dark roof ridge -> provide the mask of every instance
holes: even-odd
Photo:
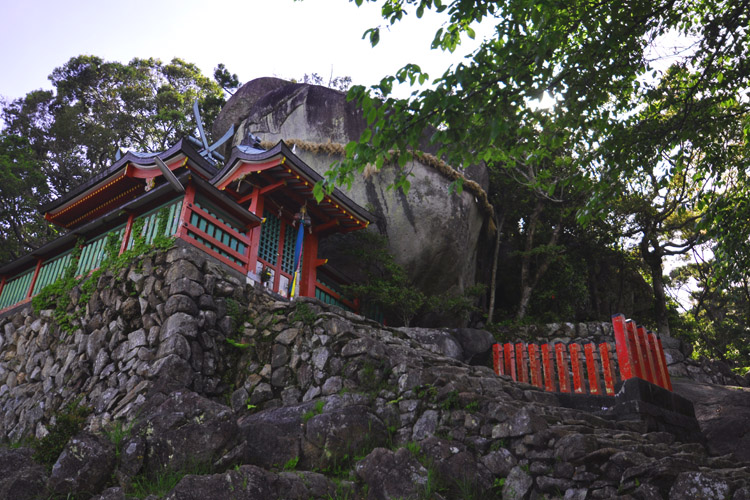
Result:
[[[209,175],[216,171],[215,167],[201,156],[193,146],[186,139],[181,139],[164,152],[156,152],[153,156],[147,157],[135,154],[129,151],[107,168],[87,181],[65,194],[52,201],[40,206],[41,213],[49,212],[66,203],[76,197],[84,193],[89,189],[115,173],[130,162],[141,165],[145,163],[151,164],[155,163],[154,158],[157,156],[163,160],[165,160],[179,153],[183,153],[187,157],[196,163],[202,168],[207,171]]]
[[[277,144],[265,151],[253,154],[244,152],[233,146],[229,159],[225,162],[224,167],[210,180],[214,184],[225,175],[232,168],[234,163],[239,160],[260,161],[269,159],[280,154],[284,156],[304,175],[314,184],[323,179],[323,176],[316,171],[295,154],[283,140],[279,140]],[[361,218],[371,223],[375,221],[375,217],[368,211],[352,200],[336,187],[330,195],[337,199],[351,211]]]

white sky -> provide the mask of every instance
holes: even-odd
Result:
[[[0,96],[13,100],[37,88],[52,88],[46,76],[73,57],[82,54],[96,55],[106,60],[126,63],[135,57],[156,57],[166,62],[177,56],[196,65],[209,77],[218,63],[223,63],[244,82],[263,76],[294,78],[316,72],[327,78],[333,70],[334,76],[351,76],[355,83],[370,85],[408,63],[418,63],[435,78],[451,63],[458,62],[471,48],[461,48],[452,56],[428,49],[440,22],[435,16],[418,20],[412,15],[390,32],[381,30],[381,43],[374,49],[361,36],[366,29],[384,23],[376,5],[366,3],[360,8],[346,0],[215,0],[132,0],[122,1],[100,0],[0,0]]]

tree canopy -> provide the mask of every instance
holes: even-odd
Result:
[[[3,243],[0,260],[9,260],[20,256],[42,244],[55,234],[38,213],[38,207],[50,199],[61,195],[98,173],[114,160],[118,147],[150,152],[166,149],[183,136],[193,133],[195,126],[192,110],[193,102],[199,100],[202,118],[209,126],[225,102],[223,88],[202,73],[195,65],[176,58],[167,64],[155,59],[134,59],[127,64],[105,61],[97,56],[77,56],[52,71],[49,77],[54,90],[36,90],[10,102],[1,102],[0,112],[5,126],[0,132],[0,239]],[[227,90],[240,83],[220,64],[215,73]]]
[[[439,147],[439,154],[455,168],[484,162],[490,170],[507,172],[525,187],[555,202],[559,193],[586,189],[589,195],[575,207],[578,224],[588,225],[597,220],[620,225],[623,221],[642,236],[632,243],[659,278],[666,247],[687,249],[700,238],[711,243],[723,279],[737,279],[750,264],[748,212],[747,151],[750,128],[750,35],[750,1],[652,0],[590,2],[574,0],[539,2],[524,0],[368,0],[381,6],[382,22],[364,33],[374,47],[407,16],[421,17],[429,9],[444,20],[432,39],[423,41],[434,49],[450,52],[460,50],[462,40],[474,37],[477,23],[493,23],[495,35],[482,41],[478,49],[440,75],[432,78],[416,64],[408,64],[371,87],[353,86],[348,96],[361,105],[369,124],[359,141],[347,145],[347,158],[329,173],[328,182],[348,182],[368,165],[406,164],[425,138]],[[394,95],[395,83],[426,84],[404,99]],[[395,186],[409,189],[408,172],[404,172]],[[546,95],[554,101],[550,107],[541,106],[539,99]],[[625,231],[619,230],[612,241],[623,240]]]

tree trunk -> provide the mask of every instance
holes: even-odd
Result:
[[[497,271],[499,256],[499,251],[501,238],[501,234],[504,223],[504,216],[502,216],[499,221],[497,221],[495,245],[494,250],[492,267],[491,271],[490,292],[490,296],[488,310],[488,317],[487,321],[489,325],[493,322],[496,293]]]
[[[533,247],[534,234],[540,216],[543,209],[543,204],[542,200],[537,200],[537,203],[530,219],[527,233],[521,270],[521,297],[516,319],[519,320],[523,319],[527,313],[528,308],[532,294],[538,283],[546,272],[553,260],[549,254],[541,258],[541,262],[537,268],[532,279],[529,281],[529,277],[531,262],[531,251]],[[551,247],[557,244],[561,232],[562,222],[562,216],[554,228],[548,244]]]
[[[650,237],[650,233],[645,233],[640,245],[642,255],[650,270],[655,303],[655,314],[659,334],[670,336],[670,331],[668,317],[667,303],[663,277],[663,260],[662,249],[655,237]],[[653,250],[649,250],[649,243],[653,245]]]

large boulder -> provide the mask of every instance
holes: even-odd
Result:
[[[12,449],[0,447],[0,500],[29,500],[37,498],[43,498],[46,492],[47,472],[43,466],[36,463],[32,460],[33,450],[29,448]]]
[[[114,470],[116,459],[114,445],[104,437],[88,433],[81,433],[70,440],[54,465],[48,483],[51,491],[59,495],[68,495],[72,496],[97,493],[109,481]]]
[[[379,171],[358,177],[346,194],[355,202],[373,213],[378,220],[370,229],[388,237],[390,251],[421,290],[430,293],[449,291],[460,293],[475,283],[477,251],[480,232],[486,217],[472,193],[466,190],[460,194],[449,192],[450,181],[433,167],[413,161],[404,168],[411,172],[409,193],[386,188],[394,182],[398,172],[394,166],[385,166]],[[269,144],[283,140],[296,146],[295,153],[321,175],[341,156],[330,154],[330,145],[344,144],[358,139],[366,124],[355,103],[348,102],[344,93],[316,85],[285,83],[277,79],[262,78],[246,83],[229,102],[217,120],[212,133],[218,137],[234,122],[238,127],[232,143],[237,146],[252,133]],[[328,245],[321,243],[320,254],[337,267],[347,271],[345,257],[335,252],[347,243],[335,240]],[[465,175],[486,188],[487,172],[483,166],[473,166],[466,170]],[[358,263],[350,263],[353,269]]]

